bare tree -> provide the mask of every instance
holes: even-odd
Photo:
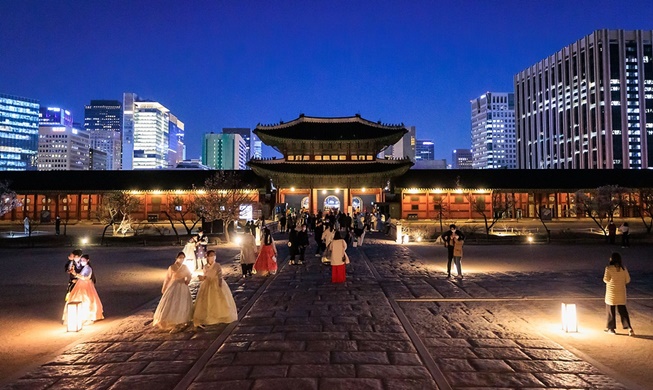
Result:
[[[252,205],[257,203],[257,199],[253,199],[252,190],[255,189],[251,184],[242,182],[236,171],[217,171],[214,175],[210,177],[205,181],[202,195],[197,198],[197,205],[200,215],[208,221],[222,220],[226,242],[230,240],[228,229],[230,223],[238,221],[243,208],[248,205]]]
[[[18,207],[22,206],[22,202],[18,199],[17,195],[14,191],[10,189],[8,182],[4,181],[5,182],[0,182],[0,216],[4,215],[10,212],[14,209]]]
[[[638,204],[640,217],[646,228],[647,234],[651,234],[652,229],[653,225],[653,189],[644,189],[640,191]]]
[[[107,229],[112,226],[114,236],[117,232],[123,234],[132,229],[133,218],[131,214],[139,208],[140,204],[140,199],[126,192],[118,191],[103,194],[98,213],[98,217],[102,222],[106,223],[102,236],[102,243]]]
[[[445,203],[445,197],[442,195],[437,195],[433,197],[434,208],[437,213],[438,220],[439,220],[440,230],[441,234],[443,231],[443,218],[448,211],[447,207]]]
[[[486,235],[488,236],[491,229],[499,219],[503,218],[504,214],[512,207],[513,201],[512,194],[495,191],[491,195],[491,209],[487,210],[485,199],[485,195],[474,195],[470,193],[467,195],[468,201],[469,201],[473,212],[479,214],[483,217],[485,225]]]
[[[184,226],[187,235],[191,235],[192,230],[201,220],[201,204],[194,195],[185,196],[174,195],[176,196],[168,196],[168,209],[164,211],[165,214],[169,221],[179,243],[180,240],[179,234],[175,226],[175,222],[179,222]],[[189,220],[191,224],[189,226]]]
[[[540,221],[544,228],[547,234],[547,243],[551,243],[551,231],[548,227],[545,221],[546,220],[550,220],[550,211],[548,215],[545,211],[543,210],[547,208],[541,207],[536,207],[535,210],[536,215]]]
[[[626,203],[627,194],[631,192],[629,189],[615,185],[607,185],[588,192],[580,191],[576,192],[576,211],[581,213],[591,218],[607,237],[608,232],[604,220],[609,222],[613,220],[615,212],[623,207]]]

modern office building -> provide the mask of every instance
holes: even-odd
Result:
[[[89,104],[85,106],[84,129],[89,133],[91,148],[97,151],[103,151],[106,155],[106,169],[111,170],[119,170],[121,165],[122,155],[121,157],[122,150],[121,146],[122,142],[122,109],[121,102],[117,100],[91,100]]]
[[[471,149],[454,149],[452,153],[452,169],[473,169],[473,155]]]
[[[185,159],[185,145],[184,143],[185,127],[184,123],[171,113],[169,116],[169,134],[168,157],[168,168],[174,168]]]
[[[107,153],[101,150],[91,148],[89,151],[89,169],[95,171],[103,170],[107,170],[108,161],[108,157],[109,157]]]
[[[418,160],[414,163],[416,164],[410,169],[416,169],[420,170],[429,169],[447,169],[447,164],[446,159]]]
[[[240,134],[225,134],[205,133],[202,145],[202,164],[214,169],[223,170],[239,170],[246,169],[247,157],[247,150],[245,141]]]
[[[24,98],[0,93],[0,171],[15,170],[37,170],[37,164],[39,128],[39,100]]]
[[[247,150],[246,159],[249,160],[253,156],[252,147],[252,138],[251,129],[247,128],[223,128],[222,131],[223,134],[239,134],[244,139],[246,146]]]
[[[434,142],[431,140],[417,140],[415,147],[415,161],[425,160],[427,161],[434,160]]]
[[[595,31],[515,75],[514,80],[516,98],[517,140],[519,168],[556,169],[636,169],[653,168],[653,30],[606,30]]]
[[[504,93],[489,92],[471,101],[471,126],[472,168],[477,169],[517,168],[514,99],[514,93]]]
[[[40,107],[40,113],[41,121],[39,125],[39,130],[37,164],[39,171],[74,170],[90,170],[90,138],[88,133],[83,129],[81,124],[74,123],[72,115],[68,110],[51,107]]]
[[[262,142],[256,135],[252,135],[252,143],[251,158],[257,159],[261,159],[263,157],[262,152]]]
[[[122,170],[141,169],[164,169],[175,166],[169,164],[170,130],[170,110],[158,102],[140,99],[135,93],[124,93],[123,98]]]

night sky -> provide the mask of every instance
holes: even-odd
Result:
[[[201,152],[200,139],[203,132],[218,132],[224,127],[248,127],[295,119],[301,112],[309,116],[349,116],[359,113],[368,120],[416,126],[418,138],[435,139],[436,157],[451,160],[451,149],[470,147],[470,100],[488,91],[513,92],[513,75],[597,29],[653,29],[653,0],[581,1],[498,0],[489,1],[246,1],[164,1],[0,0],[0,93],[38,99],[42,105],[71,109],[76,122],[83,122],[84,106],[92,99],[122,99],[122,92],[135,92],[141,97],[161,102],[186,124],[187,158],[198,158]]]

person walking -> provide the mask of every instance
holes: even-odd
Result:
[[[340,231],[336,230],[333,239],[329,245],[330,261],[332,272],[332,283],[344,283],[346,280],[346,264],[351,263],[346,252],[347,246],[346,241],[341,237]]]
[[[152,325],[164,330],[169,330],[172,334],[184,329],[192,319],[193,309],[193,304],[191,294],[188,285],[192,277],[190,270],[184,265],[185,257],[184,252],[178,252],[174,263],[168,267],[161,291],[162,297],[158,304],[153,317]]]
[[[274,240],[270,232],[269,228],[265,227],[263,229],[263,239],[261,249],[258,255],[255,263],[253,267],[257,274],[265,276],[269,274],[275,274],[277,270],[277,251]]]
[[[461,240],[464,240],[464,235],[461,231],[457,229],[455,224],[451,224],[449,227],[449,231],[445,232],[441,235],[441,238],[444,243],[444,245],[447,250],[448,257],[447,258],[447,278],[451,278],[451,266],[454,255],[454,241],[452,240],[452,236],[455,235]]]
[[[221,323],[230,323],[238,320],[236,304],[230,289],[223,277],[221,265],[215,261],[216,257],[215,251],[211,250],[207,252],[207,265],[204,266],[204,274],[199,276],[200,284],[193,315],[193,322],[197,327],[202,328],[207,325],[211,325]]]
[[[55,219],[55,233],[56,235],[60,235],[60,230],[61,220],[59,216],[57,215]]]
[[[240,257],[241,269],[242,273],[242,277],[252,277],[252,272],[253,266],[256,261],[258,251],[255,238],[251,231],[245,233],[242,237]]]
[[[453,234],[452,239],[454,244],[453,247],[453,261],[456,267],[457,273],[457,277],[461,279],[463,278],[461,263],[463,252],[464,239],[461,239],[457,234]]]
[[[72,274],[77,280],[70,294],[68,302],[81,302],[80,316],[82,320],[86,324],[92,323],[99,320],[104,319],[103,312],[103,306],[95,287],[93,271],[90,262],[89,254],[85,254],[80,257],[80,263],[82,270],[78,273],[73,270]],[[67,303],[64,307],[63,320],[65,325],[67,318]]]
[[[622,234],[622,248],[625,248],[630,246],[629,237],[629,226],[628,222],[624,222],[619,228]]]
[[[615,308],[619,313],[623,329],[628,329],[629,336],[635,336],[626,306],[626,286],[631,280],[628,270],[623,266],[621,255],[615,251],[611,256],[609,264],[605,269],[603,280],[606,285],[605,301],[606,307],[606,327],[605,332],[615,335],[616,323]]]

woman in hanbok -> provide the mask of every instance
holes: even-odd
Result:
[[[269,274],[275,274],[277,270],[277,250],[273,239],[269,229],[265,226],[263,229],[263,239],[261,249],[254,265],[254,269],[258,275],[266,276]]]
[[[162,297],[155,311],[152,324],[164,330],[171,330],[171,332],[183,329],[192,319],[193,305],[191,294],[188,285],[192,277],[192,275],[188,267],[184,264],[185,256],[184,252],[178,252],[175,263],[168,267],[162,288]]]
[[[87,324],[103,319],[103,307],[95,287],[94,277],[90,262],[90,258],[88,254],[83,254],[80,259],[80,264],[82,268],[80,272],[76,272],[74,268],[69,272],[77,279],[68,299],[68,303],[73,302],[81,302],[80,315],[82,321]],[[67,310],[67,304],[64,308],[63,320],[66,324]]]
[[[243,277],[252,277],[252,272],[253,266],[257,258],[257,253],[258,251],[254,235],[253,236],[252,231],[246,231],[242,237],[240,259],[242,274]]]
[[[183,249],[183,252],[185,256],[185,258],[184,262],[189,265],[191,270],[198,270],[195,263],[196,259],[195,253],[196,247],[196,243],[194,238],[193,236],[186,244]]]
[[[344,283],[346,280],[346,264],[349,264],[349,256],[346,254],[347,244],[341,236],[339,231],[335,231],[334,237],[330,244],[330,262],[332,269],[332,283]]]
[[[198,276],[201,282],[197,296],[193,317],[193,322],[196,326],[201,328],[206,325],[211,325],[221,323],[230,323],[237,320],[237,308],[230,289],[228,285],[223,278],[221,265],[215,261],[216,257],[215,251],[211,250],[207,252],[207,264],[204,268],[204,274]]]

